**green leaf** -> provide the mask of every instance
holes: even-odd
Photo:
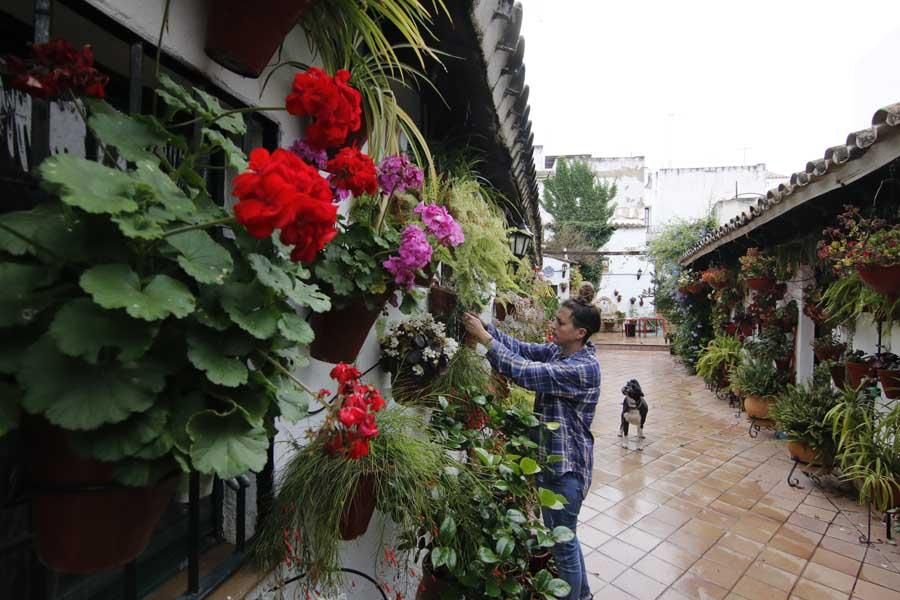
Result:
[[[13,328],[0,330],[0,374],[8,375],[12,375],[18,372],[24,355],[26,350],[34,341],[37,336],[37,332],[33,329],[17,327]]]
[[[553,529],[553,537],[557,543],[563,543],[574,539],[575,535],[573,531],[567,527],[562,526],[558,526]]]
[[[515,542],[510,538],[506,536],[502,536],[497,541],[495,547],[496,554],[502,559],[508,558],[512,553],[515,547]]]
[[[295,423],[308,415],[309,403],[310,396],[307,391],[301,389],[287,377],[281,377],[274,380],[277,387],[275,396],[282,418],[291,423]]]
[[[450,553],[452,549],[447,547],[437,546],[431,552],[431,563],[434,568],[438,568],[447,564]]]
[[[457,526],[455,521],[451,515],[447,515],[444,519],[440,527],[439,534],[439,539],[444,543],[449,543],[454,540],[457,530]]]
[[[167,411],[157,404],[146,412],[135,414],[121,423],[106,425],[88,433],[83,433],[73,436],[74,445],[79,452],[103,461],[117,461],[137,455],[140,451],[160,437],[165,429],[168,418]]]
[[[228,166],[238,171],[244,171],[248,169],[248,164],[246,156],[242,150],[230,139],[226,137],[220,132],[207,128],[203,128],[203,134],[210,143],[221,148],[225,155]]]
[[[233,268],[233,261],[231,256],[225,248],[213,240],[209,234],[201,230],[194,230],[166,237],[168,243],[176,249],[180,254],[177,260],[186,273],[201,283],[214,284],[223,284]]]
[[[492,598],[496,598],[501,596],[501,590],[498,581],[492,576],[485,581],[485,592],[486,596]]]
[[[195,332],[188,335],[188,359],[198,369],[204,372],[209,380],[213,383],[227,387],[236,387],[247,383],[248,377],[248,370],[243,361],[223,354],[222,346],[214,335]]]
[[[86,298],[78,298],[67,303],[56,314],[49,330],[59,349],[64,353],[73,357],[79,357],[92,364],[97,364],[101,351],[105,348],[119,349],[118,358],[121,362],[129,362],[138,359],[145,354],[150,347],[158,330],[156,326],[129,318],[124,312],[104,310]]]
[[[194,416],[188,424],[188,432],[193,442],[190,453],[192,462],[198,471],[209,474],[214,473],[223,479],[229,479],[250,471],[258,472],[265,466],[267,459],[268,439],[264,429],[252,426],[248,421],[246,413],[234,404],[232,409],[224,413],[211,410],[204,411]]]
[[[278,323],[278,329],[282,336],[289,340],[298,344],[306,345],[312,342],[315,336],[311,327],[305,320],[295,313],[284,313],[281,317]]]
[[[493,550],[484,546],[480,546],[477,553],[478,559],[483,562],[487,564],[493,564],[499,562],[499,559]]]
[[[64,256],[72,261],[84,258],[86,237],[84,217],[76,214],[59,202],[44,202],[37,205],[34,209],[26,211],[15,211],[0,215],[0,224],[6,226],[59,256]],[[14,256],[35,255],[46,262],[55,259],[42,250],[3,229],[0,229],[0,249]]]
[[[227,283],[223,288],[221,305],[233,322],[256,338],[265,340],[274,336],[278,329],[278,324],[282,315],[281,311],[271,305],[269,300],[259,286],[251,284]]]
[[[486,450],[484,448],[476,447],[474,451],[476,455],[479,459],[483,465],[488,466],[492,464],[493,456]]]
[[[521,597],[523,592],[523,588],[521,584],[514,579],[510,578],[503,581],[501,585],[503,591],[510,597],[516,598]]]
[[[570,594],[571,588],[569,584],[563,580],[558,578],[553,578],[547,583],[546,590],[555,597],[560,598],[565,598]]]
[[[530,458],[526,457],[522,458],[519,464],[521,471],[524,475],[533,475],[541,471],[541,469],[537,462]]]
[[[148,285],[142,289],[138,278],[128,265],[117,263],[96,266],[84,272],[80,279],[80,286],[102,307],[110,309],[123,308],[130,316],[150,321],[163,319],[171,315],[181,319],[190,314],[195,309],[195,298],[184,284],[166,275],[155,275]]]
[[[43,185],[48,192],[59,195],[62,201],[90,213],[99,214],[117,214],[138,210],[138,205],[134,198],[135,191],[133,182],[129,175],[119,170],[108,167],[97,162],[77,157],[71,154],[59,154],[48,157],[40,164],[39,171]]]
[[[141,160],[159,163],[159,158],[147,149],[162,146],[167,142],[159,133],[137,118],[123,114],[102,100],[87,100],[91,114],[88,120],[89,126],[100,142],[116,148],[123,159],[134,162]]]
[[[323,312],[330,309],[331,305],[329,297],[319,290],[317,286],[301,282],[293,264],[286,268],[285,263],[275,264],[266,257],[258,254],[249,254],[248,260],[260,283],[269,288],[284,295],[288,299],[301,306],[306,306],[317,312]]]
[[[219,127],[231,133],[240,135],[246,133],[246,125],[242,115],[238,113],[220,117],[219,116],[226,112],[219,102],[217,98],[198,88],[193,88],[193,90],[200,98],[206,109],[206,114],[215,118],[215,124]]]
[[[153,240],[163,238],[165,231],[162,225],[167,221],[156,218],[147,212],[137,212],[113,216],[111,219],[118,227],[122,234],[129,238],[145,240]]]
[[[137,162],[137,168],[131,174],[140,189],[149,194],[151,198],[165,209],[168,220],[178,219],[194,223],[201,222],[203,218],[198,219],[198,210],[194,203],[174,181],[155,164],[144,162]]]
[[[555,493],[545,488],[539,488],[538,493],[541,507],[553,510],[560,510],[564,507],[566,500],[564,496]]]
[[[513,523],[520,524],[527,522],[527,518],[520,510],[514,509],[508,509],[506,515],[506,519]]]
[[[52,303],[53,298],[47,294],[38,291],[52,283],[56,276],[56,270],[48,266],[13,263],[0,263],[0,322],[0,326],[20,325],[29,324],[43,310]]]
[[[117,365],[103,365],[95,366],[62,354],[56,347],[51,336],[43,337],[26,352],[19,375],[19,380],[25,392],[22,402],[23,408],[31,414],[44,414],[49,421],[66,429],[75,430],[92,430],[106,424],[122,422],[135,412],[143,412],[153,405],[158,393],[165,387],[165,374],[160,368],[146,361],[136,368]]]
[[[23,392],[17,387],[7,383],[0,381],[0,438],[19,426],[21,411],[19,404]]]
[[[552,431],[556,431],[560,428],[560,424],[561,423],[553,421],[555,422],[546,422],[544,425],[547,430]]]
[[[171,415],[168,424],[169,435],[171,436],[176,447],[186,454],[190,452],[191,440],[187,430],[188,423],[192,417],[206,409],[206,401],[202,392],[194,391],[183,396],[174,398],[171,405]]]

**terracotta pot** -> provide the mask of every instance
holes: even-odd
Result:
[[[881,294],[894,298],[900,295],[900,265],[892,265],[890,266],[857,266],[856,270],[864,283],[873,290]]]
[[[817,460],[818,452],[816,451],[805,442],[795,441],[789,441],[787,445],[787,449],[790,456],[805,464],[816,464]]]
[[[832,375],[832,380],[837,388],[843,388],[846,382],[846,376],[845,365],[841,364],[830,366],[831,377]]]
[[[126,487],[114,482],[113,473],[115,464],[82,458],[70,446],[67,432],[41,421],[28,428],[30,478],[35,490],[31,503],[32,524],[35,534],[35,548],[42,561],[53,570],[61,573],[86,574],[125,565],[140,555],[149,543],[162,514],[173,495],[179,480],[176,472],[152,487]]]
[[[494,315],[497,320],[501,322],[504,321],[507,315],[507,310],[504,304],[500,302],[495,301],[494,306]]]
[[[750,336],[753,332],[753,326],[752,322],[742,322],[739,327],[741,334],[745,336]]]
[[[208,3],[205,51],[210,58],[224,67],[242,76],[255,78],[259,76],[291,29],[297,24],[315,0],[270,0],[262,4],[237,0],[212,0]]]
[[[310,347],[310,356],[327,363],[354,362],[374,323],[381,312],[389,295],[386,293],[368,298],[375,308],[369,308],[365,298],[358,298],[341,308],[335,308],[325,313],[313,313],[309,322],[315,334],[315,338]]]
[[[759,292],[767,291],[773,288],[776,282],[774,278],[768,277],[756,277],[752,278],[747,278],[744,280],[748,288],[755,291],[761,291]]]
[[[838,346],[833,346],[821,348],[815,348],[814,351],[815,356],[821,361],[830,360],[838,360],[845,349],[845,345],[836,345]]]
[[[876,372],[884,392],[885,397],[892,399],[900,398],[900,371],[885,369],[878,369]]]
[[[705,285],[701,282],[696,282],[683,287],[684,292],[691,295],[695,295],[699,294],[703,292]]]
[[[341,515],[340,526],[341,539],[345,541],[356,539],[366,532],[375,508],[375,481],[372,475],[361,475],[358,480],[355,487],[346,501]]]
[[[434,284],[430,289],[428,300],[428,309],[433,315],[441,317],[446,317],[452,314],[457,305],[458,299],[457,294],[449,289]]]
[[[780,371],[786,371],[790,369],[792,359],[790,357],[785,359],[775,359],[776,368]]]
[[[876,374],[870,366],[864,363],[850,362],[846,362],[846,377],[847,383],[854,388],[859,388],[862,384],[864,378],[869,377],[874,378]]]
[[[769,414],[770,407],[774,402],[774,400],[762,397],[750,395],[747,395],[744,400],[744,407],[748,417],[759,419],[767,419]]]

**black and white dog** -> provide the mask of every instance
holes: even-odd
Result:
[[[635,425],[637,428],[637,440],[644,440],[643,429],[649,408],[638,380],[631,379],[622,387],[623,399],[620,429],[618,434],[623,440],[621,446],[627,448],[627,441],[629,429],[629,425]]]

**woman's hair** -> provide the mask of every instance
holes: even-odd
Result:
[[[592,302],[595,296],[595,291],[593,285],[588,282],[584,282],[577,291],[576,295],[563,302],[561,306],[570,310],[572,315],[572,321],[576,328],[583,328],[588,331],[583,341],[586,342],[591,336],[599,331],[601,326],[601,315],[599,310]]]

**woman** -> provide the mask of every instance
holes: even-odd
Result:
[[[562,510],[542,510],[544,522],[550,528],[563,525],[577,534],[571,541],[557,544],[553,550],[560,577],[571,585],[570,600],[592,599],[576,529],[582,501],[590,487],[593,462],[593,437],[590,430],[599,396],[601,373],[594,347],[589,338],[600,329],[601,320],[599,310],[591,304],[594,294],[593,286],[582,286],[577,297],[564,301],[557,313],[553,326],[552,343],[544,344],[524,343],[501,332],[492,325],[485,326],[476,315],[467,312],[462,320],[468,332],[488,348],[487,358],[497,372],[512,379],[517,385],[536,392],[535,411],[543,423],[556,422],[561,426],[552,434],[542,436],[540,452],[542,458],[552,455],[560,456],[561,460],[551,465],[552,472],[541,473],[540,485],[565,497],[568,502]]]

